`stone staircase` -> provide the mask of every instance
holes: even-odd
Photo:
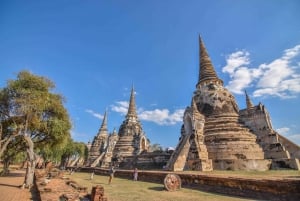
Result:
[[[106,152],[103,152],[99,155],[101,156],[99,156],[94,160],[90,166],[91,167],[96,167],[99,163],[99,162],[103,157],[105,153]]]
[[[186,136],[182,136],[182,137],[174,152],[173,153],[166,166],[166,169],[173,171],[183,171],[186,163],[186,161],[190,147],[190,145],[189,141],[190,135],[184,135]]]
[[[114,149],[114,153],[118,153],[123,156],[132,156],[135,151],[135,146],[134,137],[130,135],[126,136],[121,136],[116,144]]]

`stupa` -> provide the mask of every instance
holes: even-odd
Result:
[[[104,156],[106,148],[107,148],[107,141],[109,134],[108,136],[107,121],[107,112],[105,112],[103,120],[100,128],[97,134],[94,138],[91,145],[89,152],[88,159],[88,165],[94,167],[98,165],[100,160]]]
[[[254,105],[251,100],[246,91],[245,90],[246,99],[246,103],[247,107],[239,111],[240,121],[244,123],[257,137],[257,141],[263,149],[264,153],[264,157],[267,159],[272,159],[271,169],[293,169],[300,170],[300,165],[299,161],[300,155],[300,147],[273,129],[270,115],[267,109],[262,103],[258,103],[258,105]]]
[[[263,150],[256,141],[256,135],[246,126],[239,120],[239,110],[234,97],[223,85],[223,82],[217,75],[201,38],[199,37],[200,66],[199,71],[199,78],[192,99],[192,105],[185,110],[183,120],[184,122],[181,131],[181,137],[177,146],[166,167],[171,170],[210,170],[214,169],[227,170],[266,170],[270,168],[271,160],[265,160]],[[196,113],[199,118],[194,118]]]
[[[142,126],[138,118],[136,111],[134,88],[132,86],[131,92],[128,111],[126,116],[125,119],[121,125],[119,129],[118,136],[118,140],[114,148],[113,153],[113,160],[117,163],[123,161],[123,162],[127,162],[126,160],[124,161],[124,157],[128,157],[135,156],[139,155],[142,151],[148,150],[149,145],[147,137],[142,128]]]
[[[116,131],[116,129],[114,129],[112,133],[108,136],[107,145],[104,155],[99,162],[99,166],[103,168],[109,168],[112,163],[113,151],[116,144],[118,140],[118,135]]]

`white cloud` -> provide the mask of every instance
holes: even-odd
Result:
[[[298,54],[299,56],[300,50],[300,45],[298,45],[293,48],[285,50],[284,53],[283,59],[288,60],[292,58],[297,56]]]
[[[300,145],[300,134],[289,134],[290,132],[290,128],[286,127],[284,127],[276,129],[277,132],[290,140],[295,143],[299,145]]]
[[[287,135],[290,130],[290,128],[286,127],[282,127],[284,128],[279,128],[275,130],[278,132],[278,133],[283,135]]]
[[[112,112],[113,111],[120,113],[124,115],[126,115],[128,111],[129,103],[128,101],[119,101],[115,103],[118,105],[111,105]]]
[[[184,111],[185,110],[181,109],[176,110],[172,113],[167,109],[154,109],[156,110],[147,111],[143,111],[138,115],[141,120],[150,121],[156,123],[160,125],[173,125],[179,122],[182,122],[182,119]]]
[[[252,81],[253,77],[251,74],[251,72],[248,68],[244,67],[241,67],[237,69],[234,74],[232,74],[231,78],[232,78],[231,82],[230,80],[228,86],[226,86],[228,89],[234,93],[238,94],[242,94],[243,93],[243,89],[247,87]]]
[[[238,94],[242,94],[245,88],[250,85],[254,78],[255,78],[261,75],[261,71],[259,69],[251,68],[247,67],[247,65],[251,63],[250,62],[249,56],[250,56],[249,52],[248,52],[244,50],[242,51],[238,51],[227,56],[226,61],[227,65],[226,66],[222,68],[222,72],[229,73],[229,75],[231,79],[228,84],[227,88],[234,93]]]
[[[284,54],[279,58],[276,59],[269,63],[264,63],[255,68],[249,67],[250,61],[250,53],[244,50],[235,52],[226,57],[226,65],[222,69],[223,72],[228,73],[231,79],[228,84],[227,88],[234,93],[241,94],[245,88],[252,86],[256,87],[253,94],[256,97],[269,95],[273,96],[277,96],[281,98],[291,98],[295,97],[297,93],[300,93],[300,64],[299,60],[300,54],[300,44],[290,49],[284,50]]]
[[[173,125],[179,122],[182,122],[182,119],[184,111],[185,110],[181,109],[176,110],[172,113],[167,109],[144,110],[143,108],[138,108],[137,110],[139,119],[141,120],[153,122],[160,125]],[[126,115],[128,111],[128,109],[129,103],[125,101],[119,101],[115,103],[117,104],[115,105],[111,105],[111,109],[116,112]]]
[[[248,65],[250,62],[249,57],[250,53],[244,50],[242,51],[238,51],[229,55],[226,59],[227,63],[227,64],[224,68],[223,66],[222,72],[226,72],[230,74],[233,74],[235,70],[239,67],[243,66],[244,65]]]
[[[100,114],[93,111],[94,110],[86,109],[85,112],[89,113],[93,116],[99,119],[103,119],[104,116]]]

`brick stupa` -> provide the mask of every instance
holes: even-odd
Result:
[[[218,77],[212,64],[203,42],[199,36],[200,62],[199,77],[193,97],[191,106],[187,108],[184,114],[184,123],[182,127],[180,140],[176,149],[168,163],[167,168],[171,170],[182,170],[186,169],[195,170],[210,170],[214,169],[227,170],[266,170],[270,168],[271,160],[264,160],[264,153],[261,147],[256,141],[256,135],[252,131],[239,121],[239,110],[234,97],[223,85],[223,81]],[[194,118],[196,113],[199,118]]]

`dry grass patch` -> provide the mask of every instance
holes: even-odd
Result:
[[[220,201],[229,201],[246,200],[250,200],[235,197],[227,196],[217,194],[202,192],[202,191],[183,188],[181,190],[174,192],[169,192],[165,190],[163,184],[159,184],[139,181],[134,181],[126,179],[119,178],[115,178],[109,186],[108,183],[108,176],[94,175],[94,179],[90,180],[90,173],[81,173],[79,172],[72,175],[65,175],[79,183],[80,185],[88,187],[88,191],[90,194],[92,186],[100,185],[104,187],[105,196],[107,197],[109,201],[197,201],[201,200]]]

